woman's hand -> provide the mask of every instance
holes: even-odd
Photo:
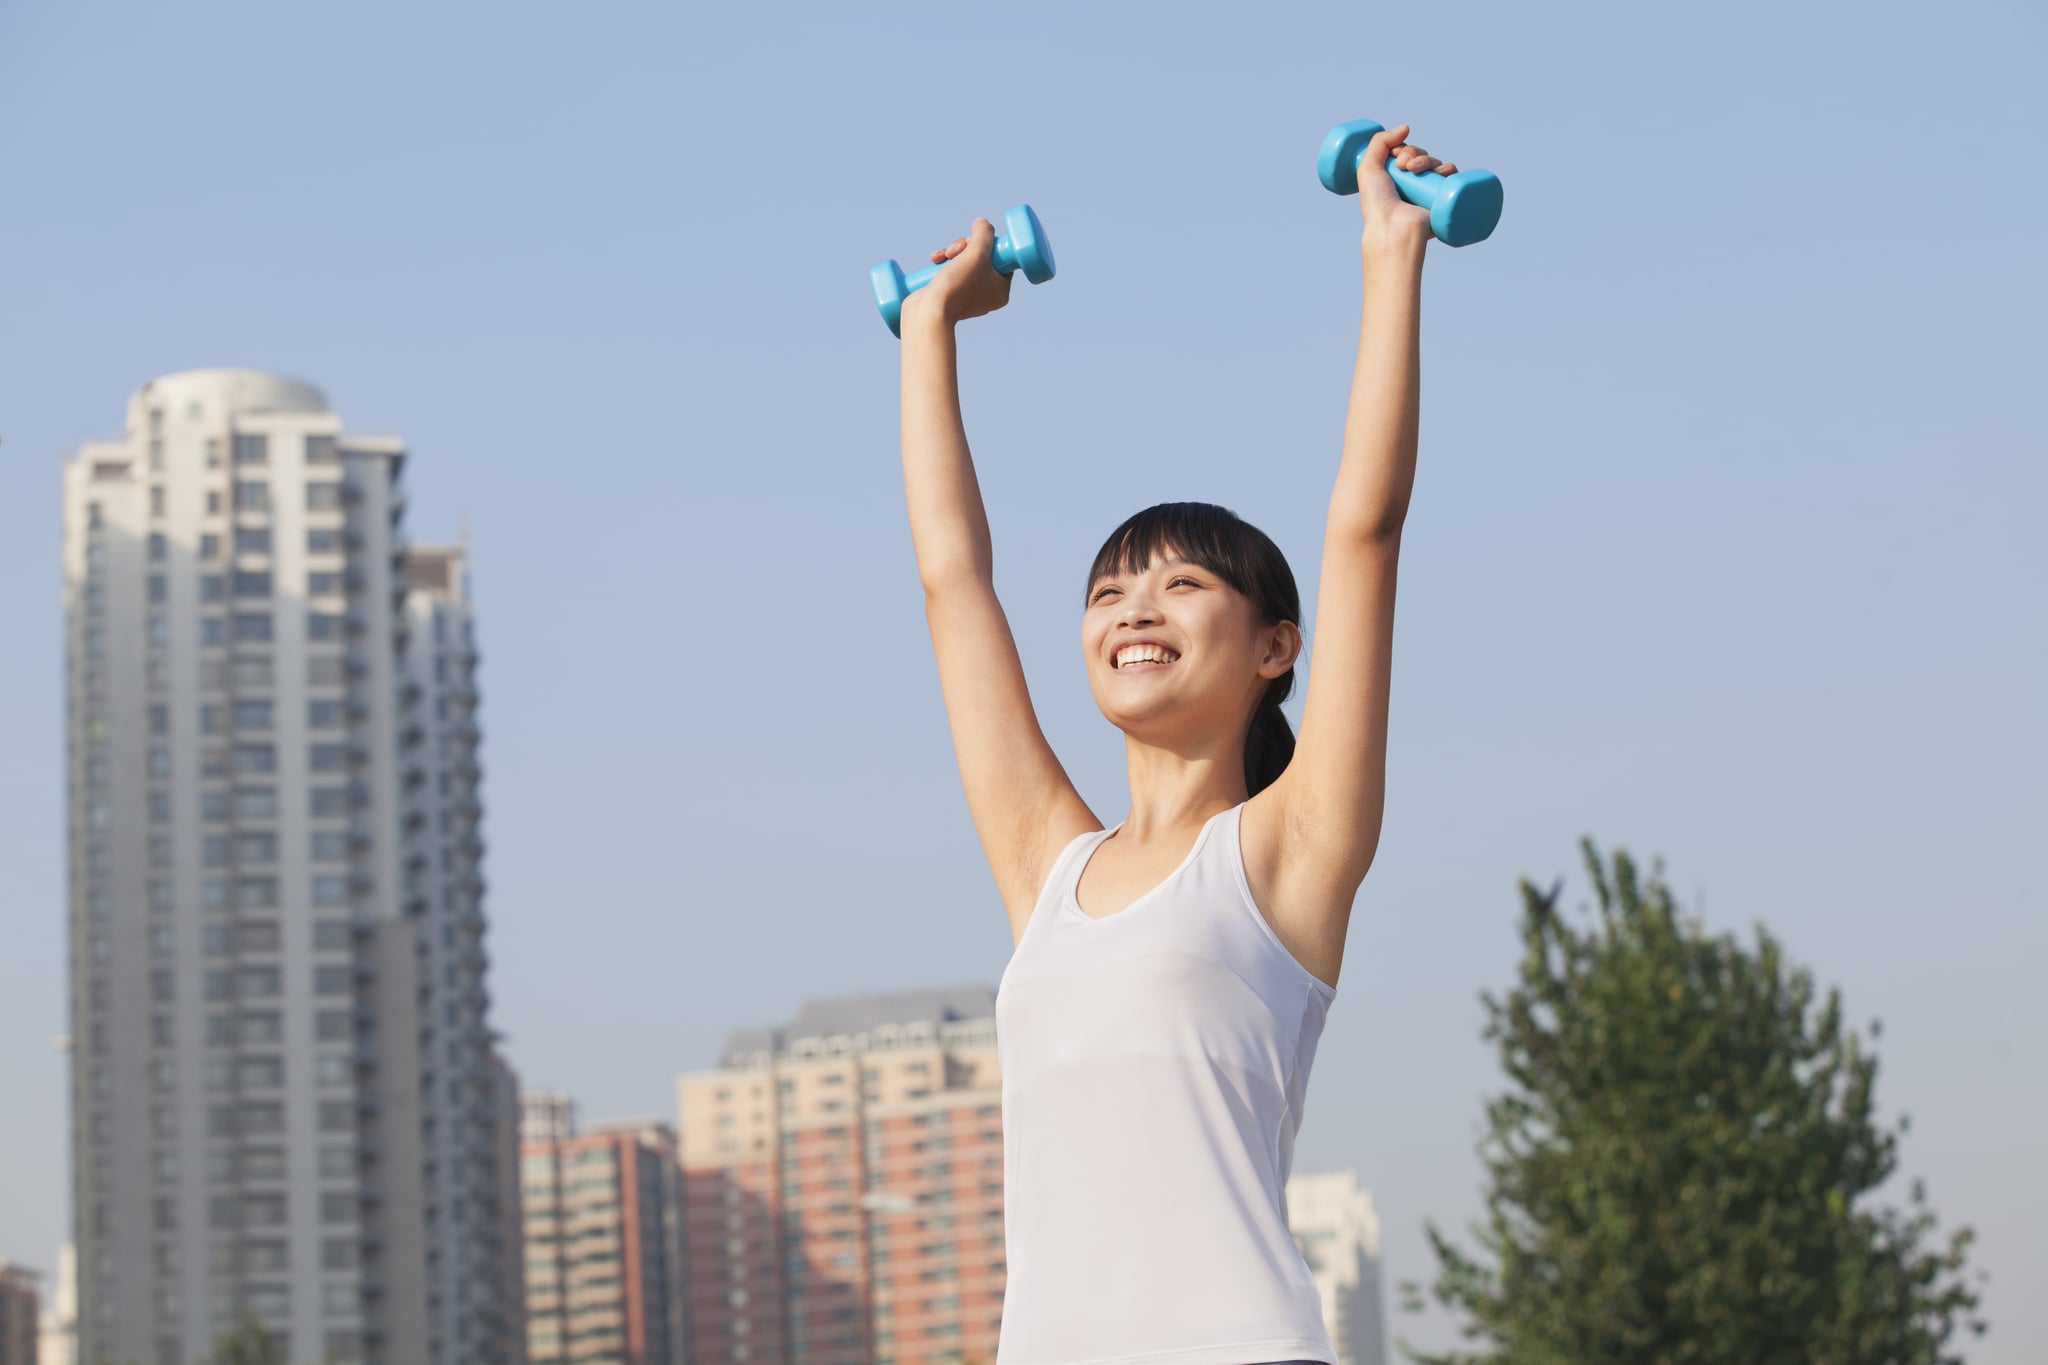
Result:
[[[1436,172],[1449,177],[1457,172],[1455,164],[1432,157],[1420,148],[1405,144],[1411,125],[1404,124],[1385,129],[1371,138],[1360,161],[1359,188],[1365,227],[1362,244],[1368,257],[1421,251],[1431,236],[1429,210],[1403,200],[1384,168],[1390,156],[1400,170],[1414,172]]]
[[[968,234],[929,254],[933,264],[947,263],[926,286],[908,295],[902,303],[901,320],[906,323],[934,316],[948,325],[992,312],[1008,303],[1013,277],[996,271],[992,263],[995,235],[991,221],[977,217]]]

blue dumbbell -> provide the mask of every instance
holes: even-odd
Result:
[[[1447,177],[1433,171],[1414,173],[1399,169],[1391,156],[1385,166],[1400,196],[1408,202],[1430,210],[1432,234],[1447,245],[1457,247],[1482,241],[1492,233],[1502,211],[1503,189],[1498,178],[1486,170],[1462,171]],[[1360,120],[1335,126],[1324,140],[1318,159],[1318,174],[1325,188],[1342,196],[1358,193],[1358,170],[1369,140],[1384,129],[1374,121]]]
[[[1008,275],[1020,269],[1031,283],[1042,283],[1054,277],[1055,263],[1050,243],[1032,208],[1027,204],[1013,208],[1004,216],[1006,233],[994,242],[993,263],[996,272]],[[947,263],[929,265],[907,276],[893,259],[871,267],[871,282],[875,301],[888,328],[900,338],[900,309],[907,295],[927,285]]]

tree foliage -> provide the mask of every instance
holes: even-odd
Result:
[[[1877,1061],[1863,1037],[1845,1025],[1837,990],[1817,1002],[1814,982],[1760,926],[1753,951],[1726,936],[1711,937],[1676,905],[1657,865],[1644,885],[1625,851],[1606,867],[1590,838],[1581,847],[1599,902],[1587,927],[1575,929],[1556,912],[1561,885],[1544,894],[1524,880],[1519,981],[1504,998],[1484,995],[1487,1040],[1496,1044],[1509,1086],[1486,1106],[1487,1217],[1471,1230],[1483,1251],[1469,1254],[1428,1226],[1438,1262],[1433,1297],[1464,1316],[1471,1350],[1437,1355],[1402,1349],[1426,1365],[1951,1365],[1955,1332],[1984,1330],[1963,1264],[1973,1234],[1961,1228],[1939,1244],[1921,1185],[1911,1186],[1909,1211],[1870,1207],[1870,1197],[1892,1173],[1906,1121],[1880,1126],[1872,1110]],[[1421,1307],[1418,1287],[1408,1285],[1410,1311]]]
[[[235,1331],[222,1335],[217,1341],[208,1365],[289,1365],[287,1346],[258,1320],[247,1318]]]

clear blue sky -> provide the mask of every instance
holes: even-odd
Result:
[[[1102,536],[1131,510],[1172,497],[1221,501],[1273,534],[1312,600],[1357,314],[1356,209],[1314,181],[1317,142],[1340,119],[1412,120],[1421,146],[1503,176],[1508,206],[1495,240],[1428,263],[1422,465],[1403,554],[1386,835],[1360,900],[1299,1147],[1300,1170],[1356,1165],[1379,1198],[1392,1279],[1429,1273],[1419,1225],[1476,1211],[1479,1105],[1497,1081],[1476,995],[1510,978],[1519,875],[1584,887],[1576,838],[1666,857],[1674,886],[1720,929],[1766,921],[1860,1019],[1883,1018],[1881,1104],[1916,1120],[1902,1157],[1946,1220],[1977,1226],[1993,1332],[1972,1360],[2021,1365],[2048,1335],[2048,1208],[2042,833],[2048,821],[2042,380],[2044,20],[2033,4],[1291,6],[1091,6],[181,5],[12,5],[0,10],[0,1083],[0,1256],[47,1266],[66,1231],[62,780],[57,469],[66,448],[119,430],[128,393],[158,373],[218,364],[274,369],[321,385],[352,430],[407,438],[415,540],[472,534],[480,599],[496,1016],[527,1082],[573,1090],[591,1116],[672,1112],[672,1074],[708,1065],[726,1029],[786,1018],[807,995],[998,979],[1011,945],[958,788],[914,575],[896,456],[896,348],[866,300],[865,270],[1029,199],[1057,243],[1060,275],[965,335],[965,398],[1007,602],[1047,732],[1099,815],[1124,813],[1122,744],[1091,705],[1078,649],[1078,581]]]

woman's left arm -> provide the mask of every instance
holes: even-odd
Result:
[[[1428,211],[1400,199],[1383,167],[1390,154],[1403,170],[1453,173],[1456,168],[1404,143],[1407,124],[1375,135],[1361,161],[1363,296],[1360,336],[1339,471],[1332,491],[1317,600],[1313,659],[1297,748],[1277,786],[1290,870],[1348,904],[1376,854],[1383,814],[1397,559],[1416,468],[1419,408],[1419,322],[1421,271],[1430,233]]]

